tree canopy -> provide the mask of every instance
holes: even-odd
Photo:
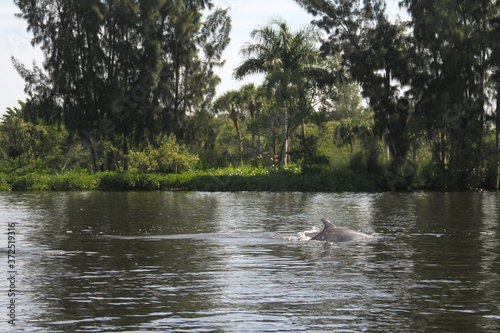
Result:
[[[326,54],[342,54],[344,67],[356,81],[361,84],[363,91],[375,113],[375,130],[385,138],[386,146],[392,157],[396,174],[404,177],[403,167],[408,161],[410,147],[425,139],[432,145],[435,165],[452,179],[457,188],[469,188],[484,176],[482,172],[484,163],[484,140],[489,124],[487,118],[488,108],[492,95],[488,90],[488,84],[499,85],[494,73],[498,72],[498,64],[495,60],[495,52],[498,46],[498,36],[495,30],[499,15],[499,1],[404,0],[400,3],[410,13],[411,21],[390,23],[386,17],[384,1],[376,0],[361,1],[343,0],[326,1],[308,0],[295,0],[319,19],[314,22],[328,33],[328,38],[323,42],[322,49]],[[496,157],[498,161],[498,143]]]
[[[219,80],[213,69],[223,64],[222,53],[229,41],[230,21],[227,11],[218,9],[203,18],[202,12],[212,8],[212,2],[205,0],[183,1],[91,0],[47,1],[15,0],[33,36],[32,43],[41,47],[45,54],[44,71],[38,68],[29,70],[15,60],[15,66],[27,82],[27,91],[41,103],[59,105],[61,114],[52,117],[63,121],[71,133],[76,133],[87,141],[94,170],[114,169],[117,151],[121,151],[126,157],[130,141],[153,140],[154,136],[173,133],[182,139],[185,125],[185,114],[205,108],[215,93],[215,86]],[[101,142],[107,142],[116,147],[113,153],[101,149]]]
[[[361,174],[376,174],[386,181],[380,188],[401,189],[412,187],[464,190],[485,186],[498,188],[500,181],[500,57],[500,0],[402,0],[399,5],[409,13],[408,21],[388,19],[384,0],[294,0],[316,17],[310,25],[295,30],[283,19],[273,19],[251,31],[252,41],[240,47],[244,60],[232,73],[237,80],[260,72],[266,77],[261,85],[250,84],[215,96],[215,89],[220,80],[215,73],[224,63],[222,55],[229,42],[231,23],[228,9],[215,9],[211,0],[87,0],[49,1],[15,0],[33,36],[32,43],[41,47],[45,55],[43,66],[29,69],[13,58],[14,65],[25,80],[30,99],[19,108],[10,109],[0,123],[0,167],[4,170],[22,170],[32,165],[50,165],[62,170],[73,164],[94,172],[131,169],[143,172],[165,172],[246,164],[268,168],[269,172],[291,169],[305,173],[331,168],[350,168]],[[82,149],[91,157],[82,163]]]

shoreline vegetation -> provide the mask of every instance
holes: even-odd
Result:
[[[336,192],[350,191],[354,192],[388,190],[388,186],[383,185],[384,179],[379,176],[356,173],[355,171],[347,169],[334,170],[325,168],[321,170],[312,170],[303,172],[297,167],[293,167],[279,173],[269,174],[267,169],[247,167],[228,168],[186,172],[181,174],[163,173],[141,173],[132,171],[124,172],[102,172],[93,174],[86,171],[69,171],[61,173],[42,173],[12,174],[0,173],[0,191],[92,191],[96,190],[107,191],[208,191],[212,192],[251,191],[273,191]]]
[[[430,190],[435,191],[462,191],[446,183],[443,177],[435,178],[433,183],[429,183],[424,177],[425,170],[405,179],[401,178],[389,172],[382,174],[371,174],[354,170],[349,168],[305,167],[294,165],[289,166],[280,172],[269,172],[268,168],[262,168],[246,165],[239,167],[214,168],[207,170],[188,171],[180,174],[156,172],[147,173],[136,171],[117,172],[113,171],[94,173],[88,170],[77,169],[61,172],[53,170],[36,171],[27,173],[20,172],[14,173],[0,173],[0,192],[19,191],[39,192],[44,191],[190,191],[223,192],[251,191],[274,192],[292,191],[311,192],[372,192]],[[471,190],[495,190],[487,186],[482,186]]]

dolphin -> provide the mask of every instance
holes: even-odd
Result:
[[[367,234],[347,228],[337,227],[330,221],[325,219],[321,219],[324,225],[324,229],[320,232],[313,236],[310,240],[324,241],[329,242],[344,242],[356,240],[362,240],[370,236]]]

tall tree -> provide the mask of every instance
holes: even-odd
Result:
[[[309,100],[308,92],[313,84],[313,76],[319,69],[320,55],[317,46],[320,36],[319,30],[309,26],[294,32],[285,21],[274,19],[268,25],[252,30],[251,37],[256,41],[242,48],[241,53],[247,58],[234,72],[234,76],[239,79],[251,74],[258,73],[266,73],[266,80],[265,85],[268,91],[272,92],[272,97],[274,101],[274,106],[281,114],[279,118],[282,128],[282,137],[281,162],[286,163],[289,157],[289,141],[291,134],[297,126],[304,125],[304,119],[312,110]]]
[[[488,101],[486,90],[486,83],[488,79],[488,60],[489,53],[488,38],[491,16],[498,16],[498,8],[494,8],[492,1],[451,1],[403,0],[412,18],[411,25],[417,52],[418,67],[411,84],[411,92],[418,101],[416,109],[417,114],[426,119],[427,130],[434,144],[434,157],[443,171],[450,172],[455,186],[462,189],[474,187],[481,182],[483,163],[482,153],[486,108]]]
[[[403,26],[389,22],[385,15],[385,6],[384,1],[375,0],[367,1],[337,0],[333,1],[295,0],[311,13],[320,17],[315,23],[328,33],[328,39],[323,42],[322,49],[325,53],[333,55],[340,53],[342,57],[342,64],[341,71],[345,72],[362,86],[364,96],[368,98],[375,115],[375,131],[384,138],[387,154],[391,156],[396,168],[400,168],[407,156],[409,145],[406,130],[409,119],[410,107],[410,100],[402,94],[402,88],[407,84],[411,74],[411,63],[410,50]]]
[[[498,38],[500,34],[500,1],[497,0],[492,3],[492,12],[497,14],[490,17],[491,30],[488,35],[488,45],[490,46],[492,53],[490,59],[490,65],[493,73],[492,77],[495,84],[496,92],[496,106],[494,114],[495,134],[496,159],[497,161],[495,173],[496,172],[495,186],[497,191],[499,190],[500,182],[500,139],[499,135],[500,125],[500,42]]]
[[[169,132],[175,134],[179,140],[184,138],[185,117],[189,112],[193,112],[197,109],[207,109],[215,93],[215,87],[219,82],[219,78],[214,74],[214,69],[223,65],[222,53],[228,44],[231,25],[227,10],[217,10],[202,21],[200,8],[196,11],[182,1],[175,1],[173,9],[165,12],[164,20],[171,20],[172,24],[165,30],[163,37],[165,41],[161,50],[165,55],[163,62],[163,74],[166,78],[160,88],[160,93],[165,110],[161,118]],[[200,52],[204,57],[197,56]]]
[[[221,64],[221,54],[228,42],[230,22],[226,11],[218,10],[202,21],[202,11],[212,8],[212,1],[152,0],[147,1],[129,0],[87,0],[47,1],[15,0],[16,5],[22,10],[20,16],[28,21],[28,29],[33,32],[33,45],[40,45],[45,54],[44,71],[37,68],[31,72],[15,61],[15,66],[27,82],[27,90],[34,93],[35,98],[45,101],[49,100],[62,107],[64,121],[71,132],[77,133],[87,141],[94,171],[114,169],[119,148],[125,157],[132,141],[151,140],[157,133],[174,132],[182,137],[183,118],[186,113],[210,101],[218,79],[213,72],[213,67]],[[128,166],[124,157],[124,170]]]

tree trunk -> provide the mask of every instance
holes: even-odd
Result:
[[[285,167],[287,164],[287,157],[289,150],[288,126],[288,113],[286,112],[284,116],[284,121],[282,125],[283,137],[282,151],[281,157],[280,168],[282,163]]]
[[[441,152],[440,151],[441,156],[442,168],[444,171],[446,168],[447,163],[446,148],[446,130],[445,128],[441,134],[441,142],[440,146]]]
[[[262,147],[261,140],[261,136],[259,133],[258,138],[258,143],[259,157],[263,156],[262,155]]]
[[[89,143],[89,151],[92,167],[94,173],[96,173],[98,172],[96,155],[94,151],[93,138],[90,138]]]
[[[239,146],[238,147],[238,151],[240,155],[240,164],[243,165],[243,159],[242,155],[243,149],[243,143],[241,130],[238,118],[238,116],[234,108],[231,108],[231,119],[232,119],[236,129]]]
[[[500,118],[500,84],[499,82],[497,89],[497,97],[496,118],[496,185],[495,183],[497,192],[499,190],[500,176],[500,151],[499,140]]]
[[[124,133],[123,142],[123,152],[124,156],[123,159],[123,171],[128,171],[128,146],[126,136]]]
[[[277,155],[278,157],[277,150],[277,145],[276,134],[277,134],[275,130],[273,130],[272,135],[272,142],[273,152],[271,158],[275,170],[276,161]]]
[[[390,160],[390,153],[389,140],[387,132],[383,137],[385,138],[383,139],[384,145],[384,149],[386,161],[389,162]]]
[[[178,164],[175,160],[173,163],[172,169],[173,167],[173,174],[178,174]]]

